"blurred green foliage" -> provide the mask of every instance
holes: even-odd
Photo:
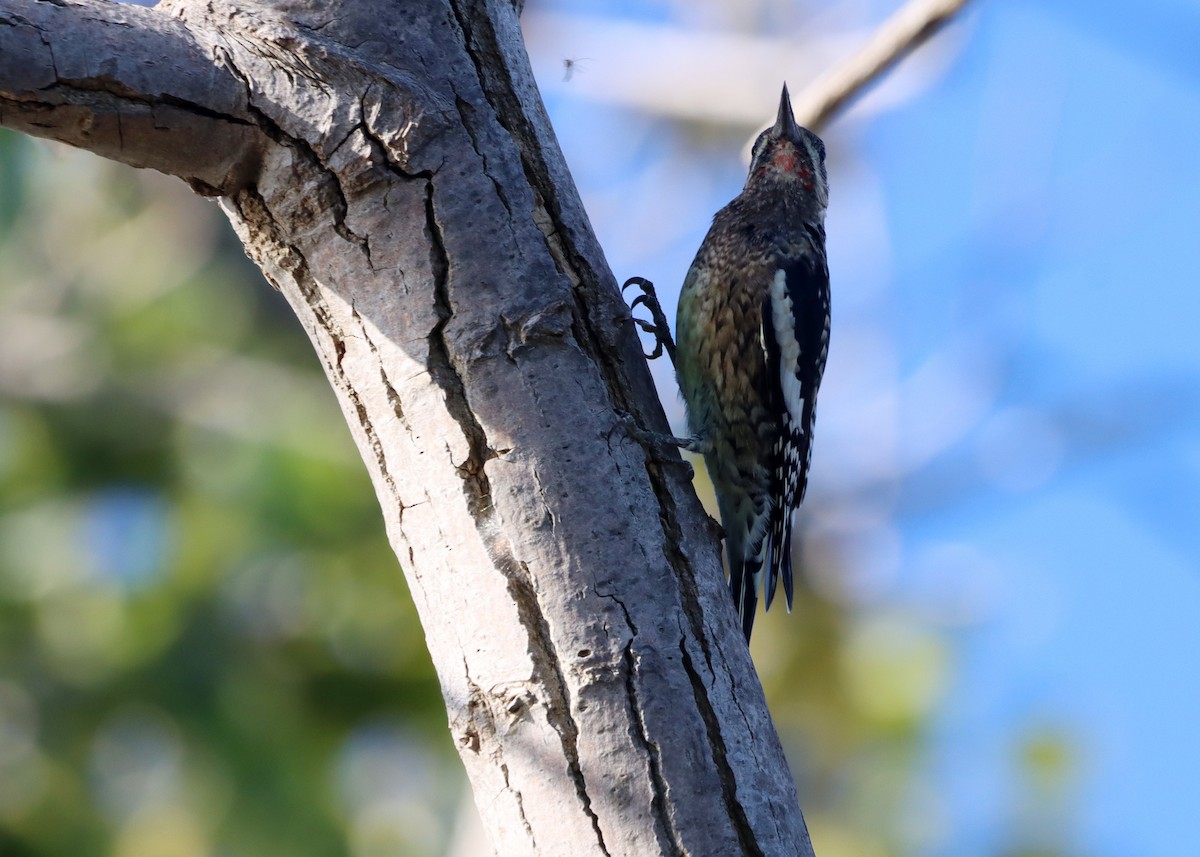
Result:
[[[403,578],[387,543],[374,494],[321,370],[289,309],[245,258],[218,210],[176,182],[8,133],[0,133],[0,655],[0,854],[75,857],[299,857],[303,856],[412,857],[447,853],[464,780],[447,732],[441,697]],[[759,621],[753,653],[799,784],[803,807],[820,857],[885,857],[934,853],[946,824],[925,758],[930,724],[953,681],[952,640],[919,613],[826,584],[803,589],[793,618],[777,609]],[[1069,800],[1073,763],[1068,738],[1047,728],[1012,750],[1017,766],[1012,828],[996,843],[996,855],[1063,855],[1053,830]],[[837,545],[820,546],[804,560],[809,582],[853,580]]]
[[[119,167],[83,154],[4,132],[0,141],[0,461],[0,854],[156,856],[437,853],[445,844],[461,778],[445,727],[444,709],[404,580],[385,538],[375,496],[322,372],[290,310],[246,259],[217,209],[164,177]]]

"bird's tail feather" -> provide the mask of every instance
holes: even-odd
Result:
[[[767,534],[765,555],[767,580],[765,599],[765,609],[769,610],[775,596],[778,583],[782,579],[788,612],[791,612],[794,598],[794,584],[791,553],[792,516],[789,509],[785,506],[772,508],[770,527]]]
[[[769,572],[768,580],[772,581],[770,562],[770,533],[764,529],[752,539],[743,557],[729,556],[730,578],[730,588],[738,613],[741,618],[744,635],[749,643],[755,618],[764,567]]]
[[[748,644],[750,640],[756,613],[762,564],[760,560],[751,557],[744,561],[734,563],[731,567],[730,588],[737,611],[741,619],[743,632]]]

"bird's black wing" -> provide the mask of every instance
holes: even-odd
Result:
[[[766,384],[772,413],[779,416],[770,462],[772,507],[766,534],[766,608],[770,608],[778,582],[782,579],[789,612],[793,604],[794,588],[790,551],[792,514],[804,497],[812,449],[816,399],[827,356],[830,319],[829,275],[825,257],[814,250],[780,258],[763,310],[763,342],[767,358]]]

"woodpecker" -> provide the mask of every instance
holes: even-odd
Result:
[[[725,539],[730,589],[749,643],[764,571],[766,608],[770,607],[781,579],[790,613],[794,591],[790,546],[793,513],[804,497],[811,456],[817,394],[827,357],[830,321],[830,289],[825,247],[824,215],[828,200],[824,144],[815,134],[796,124],[785,84],[774,125],[760,134],[753,147],[749,174],[742,192],[716,214],[683,283],[676,321],[675,363],[691,437],[673,442],[703,454],[714,486]],[[632,303],[657,307],[650,285],[634,277],[645,293]],[[643,327],[670,341],[663,324],[638,323]]]

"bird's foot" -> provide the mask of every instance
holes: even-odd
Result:
[[[708,451],[709,447],[699,436],[679,437],[664,433],[650,431],[640,427],[632,415],[618,410],[618,422],[613,430],[619,428],[623,430],[633,439],[648,446],[657,448],[672,447],[703,455]]]
[[[651,321],[633,316],[633,321],[642,331],[652,334],[655,339],[655,348],[644,356],[648,359],[655,359],[661,356],[665,350],[674,366],[676,360],[676,350],[667,319],[663,311],[652,282],[642,277],[635,276],[627,280],[622,287],[622,293],[633,285],[642,292],[630,302],[630,311],[643,304],[651,314]]]

